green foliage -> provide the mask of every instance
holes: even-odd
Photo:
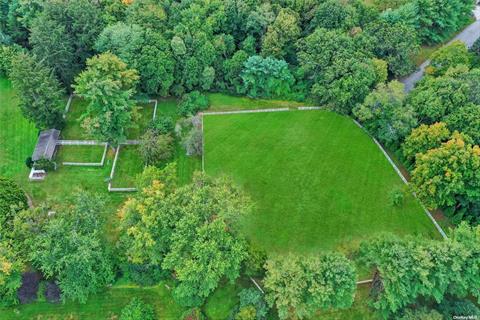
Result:
[[[343,255],[336,253],[332,253],[319,256],[302,257],[290,255],[283,257],[270,258],[266,264],[266,274],[264,285],[267,291],[266,300],[271,307],[276,307],[280,319],[301,319],[312,316],[317,310],[324,309],[349,308],[353,302],[356,286],[356,277],[354,265]]]
[[[463,297],[469,294],[480,298],[478,269],[480,262],[480,227],[473,228],[463,223],[453,231],[449,238],[442,241],[432,241],[412,239],[401,239],[391,235],[362,243],[360,249],[361,260],[370,267],[376,267],[379,273],[373,294],[373,307],[381,312],[385,318],[396,318],[395,315],[406,307],[420,301],[432,301],[440,302],[448,295]]]
[[[159,164],[165,161],[170,159],[173,155],[173,137],[169,134],[158,134],[152,130],[147,130],[142,136],[140,140],[140,146],[139,150],[145,164],[146,165],[154,165]]]
[[[64,93],[57,79],[53,76],[52,71],[35,57],[27,54],[21,53],[16,56],[12,62],[10,75],[13,85],[19,93],[20,103],[20,107],[25,117],[33,122],[38,129],[56,128],[61,129],[63,122],[62,114],[63,110],[63,104],[62,97]]]
[[[0,239],[0,306],[6,306],[18,303],[17,290],[21,285],[21,275],[25,268],[24,264],[12,246],[12,241],[8,240]]]
[[[278,60],[270,57],[264,58],[260,56],[252,56],[245,62],[241,77],[243,81],[244,87],[243,91],[249,96],[255,98],[263,97],[272,98],[277,98],[288,97],[292,90],[294,79],[288,68],[288,64],[283,60]]]
[[[459,109],[445,117],[444,121],[452,131],[457,130],[467,135],[472,138],[475,144],[480,145],[480,105],[468,104]]]
[[[333,0],[327,0],[317,6],[314,17],[311,22],[311,28],[314,29],[318,27],[320,28],[333,29],[339,29],[348,30],[353,27],[358,25],[358,17],[357,13],[353,7],[345,3]]]
[[[26,196],[24,192],[14,181],[4,178],[0,177],[0,239],[1,239],[8,235],[12,231],[12,227],[13,219],[16,213],[17,212],[26,208],[27,208],[27,200]]]
[[[54,171],[56,168],[56,166],[55,162],[47,159],[43,159],[43,158],[34,162],[34,168],[40,170],[44,170],[47,172]]]
[[[243,88],[241,76],[241,72],[243,69],[244,64],[248,58],[248,54],[243,50],[238,50],[231,58],[224,61],[223,66],[224,75],[226,83],[229,89],[233,91],[233,92],[242,93]]]
[[[382,142],[388,145],[395,145],[408,134],[417,123],[416,115],[411,106],[404,104],[405,96],[403,83],[393,81],[387,84],[379,84],[376,89],[369,94],[365,99],[364,103],[354,108],[353,113],[370,133]]]
[[[390,192],[390,194],[391,202],[393,206],[400,207],[404,204],[405,197],[405,193],[404,190],[400,189],[395,189]]]
[[[209,105],[209,101],[206,95],[202,94],[198,91],[194,91],[187,94],[183,95],[181,100],[178,106],[180,115],[185,116],[194,115],[199,112],[208,109]]]
[[[286,59],[290,61],[293,59],[295,52],[294,44],[300,36],[299,18],[297,13],[290,9],[286,8],[287,9],[282,8],[279,12],[274,22],[268,27],[267,32],[263,37],[262,46],[262,55],[266,57],[272,57],[278,59]]]
[[[87,69],[80,74],[76,79],[75,92],[81,97],[85,99],[89,102],[86,113],[82,115],[83,122],[83,126],[89,135],[99,140],[104,140],[116,146],[126,139],[126,133],[129,128],[133,126],[132,117],[132,111],[135,103],[132,98],[135,93],[135,88],[138,78],[136,70],[128,69],[126,64],[113,54],[109,53],[104,53],[91,58],[87,62]]]
[[[25,50],[21,47],[17,45],[0,45],[0,75],[3,76],[8,76],[12,69],[12,62],[15,58],[18,55],[24,51]]]
[[[407,137],[402,145],[402,150],[405,157],[409,162],[413,163],[417,154],[421,154],[425,153],[429,150],[439,147],[441,143],[445,142],[450,138],[451,134],[445,123],[440,122],[431,125],[427,125],[423,124],[416,128],[412,130],[409,136]]]
[[[42,223],[35,226],[35,232],[30,234],[24,228],[28,226],[29,220],[20,220],[19,227],[23,232],[24,237],[28,239],[28,258],[31,263],[42,272],[47,279],[57,278],[62,294],[62,300],[76,300],[85,303],[89,295],[97,292],[103,287],[113,282],[114,277],[112,261],[101,236],[101,222],[98,217],[98,212],[102,210],[104,204],[98,197],[81,191],[70,203],[63,204],[55,209],[55,213],[44,215],[45,219]]]
[[[460,65],[470,66],[471,58],[470,54],[463,41],[457,40],[446,46],[440,48],[433,53],[430,59],[431,60],[429,69],[429,73],[435,76],[444,75],[450,67],[454,67]]]
[[[237,235],[236,222],[239,217],[245,214],[249,207],[248,201],[237,188],[227,181],[209,179],[203,176],[197,176],[192,184],[182,187],[168,186],[160,180],[153,180],[151,185],[143,188],[138,196],[127,201],[119,213],[121,230],[120,245],[125,251],[127,259],[132,263],[161,265],[164,270],[170,270],[175,276],[177,283],[173,293],[176,300],[185,305],[200,305],[217,286],[223,277],[233,281],[238,277],[241,264],[246,255],[245,244]],[[169,171],[170,175],[174,176],[176,171]]]
[[[325,104],[337,111],[348,114],[357,103],[362,102],[378,80],[373,61],[358,48],[355,39],[337,30],[329,30],[318,28],[310,35],[299,41],[298,61],[305,77],[311,85],[311,95],[321,104]]]
[[[54,70],[56,75],[69,90],[74,78],[82,69],[85,65],[85,61],[93,55],[93,45],[96,38],[102,29],[103,25],[100,6],[96,2],[88,0],[67,1],[63,0],[59,1],[45,1],[42,12],[33,20],[31,28],[31,33],[29,41],[33,48],[33,53],[49,67]]]
[[[480,198],[480,148],[477,146],[472,146],[465,137],[458,133],[454,133],[451,139],[437,148],[429,150],[425,153],[417,155],[415,168],[412,173],[412,183],[418,197],[423,200],[426,205],[431,208],[436,208],[456,206],[458,207],[463,206],[467,207],[471,203],[476,203]]]
[[[141,299],[137,298],[133,298],[122,310],[119,320],[155,320],[156,318],[155,313],[153,307],[149,304],[144,303]]]
[[[475,315],[480,314],[480,308],[471,301],[467,299],[457,300],[445,299],[437,308],[444,316],[446,318],[453,318],[453,316],[462,316]]]
[[[423,44],[424,43],[439,43],[447,39],[469,20],[474,6],[474,0],[415,0],[413,2],[417,10],[416,14],[416,18],[418,22],[418,32]]]
[[[239,302],[238,309],[234,317],[235,320],[262,320],[266,318],[268,311],[268,307],[264,299],[264,294],[260,292],[257,288],[247,288],[239,292]]]
[[[381,20],[368,25],[365,32],[368,36],[372,37],[373,45],[373,53],[378,57],[388,62],[388,71],[396,77],[406,75],[415,69],[415,64],[412,58],[419,52],[419,41],[416,33],[413,28],[402,23],[389,23]]]
[[[173,133],[174,129],[174,122],[172,118],[173,117],[160,115],[161,116],[158,116],[150,123],[149,128],[154,131],[158,134],[169,134]]]
[[[137,24],[132,24],[128,25],[122,22],[118,22],[105,28],[99,36],[95,44],[95,48],[101,52],[105,52],[109,51],[115,54],[132,68],[138,70],[140,75],[140,89],[145,93],[164,96],[168,95],[170,88],[174,81],[174,70],[175,62],[168,42],[157,30],[147,29],[143,28]]]
[[[421,308],[423,309],[417,309],[413,310],[411,309],[407,310],[403,316],[398,319],[402,320],[420,320],[424,319],[433,320],[442,320],[444,319],[440,313],[435,310],[428,310]]]

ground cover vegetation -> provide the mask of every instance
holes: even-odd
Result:
[[[352,160],[343,169],[353,175],[356,169],[377,173],[358,177],[356,190],[330,189],[314,196],[307,191],[287,203],[310,210],[315,197],[344,197],[322,209],[346,213],[364,200],[357,191],[366,183],[372,193],[379,189],[380,201],[371,202],[371,212],[357,207],[365,234],[375,229],[396,233],[432,236],[432,226],[409,191],[413,191],[430,209],[441,209],[455,223],[464,220],[475,226],[480,218],[480,178],[478,70],[480,58],[478,42],[470,51],[457,42],[434,53],[426,76],[409,95],[395,79],[414,70],[420,46],[434,46],[447,40],[470,21],[474,0],[314,1],[234,1],[76,0],[0,0],[0,75],[10,77],[16,97],[8,81],[0,80],[0,120],[7,130],[0,130],[0,173],[14,180],[0,180],[6,187],[0,191],[0,295],[3,305],[37,302],[0,310],[7,320],[42,316],[185,319],[212,319],[393,318],[443,317],[479,311],[473,300],[478,297],[479,229],[461,224],[446,241],[397,238],[393,235],[374,240],[354,234],[354,227],[333,236],[334,228],[324,231],[331,236],[322,247],[313,232],[304,237],[293,229],[277,235],[245,226],[259,219],[254,213],[258,205],[274,212],[283,202],[256,196],[267,189],[269,180],[258,186],[245,180],[265,158],[240,160],[231,180],[192,173],[201,168],[200,156],[204,147],[210,154],[239,154],[233,147],[249,139],[242,131],[263,118],[249,156],[260,157],[261,138],[276,132],[288,139],[269,136],[284,166],[300,175],[276,186],[287,196],[296,182],[305,191],[301,177],[315,178],[289,149],[297,139],[319,138],[308,145],[318,147],[343,145],[327,160],[340,166],[338,151]],[[120,155],[117,183],[140,190],[130,197],[108,194],[105,187],[115,153],[110,149],[104,168],[62,168],[51,172],[42,186],[24,183],[27,169],[23,162],[31,153],[38,129],[64,128],[63,138],[106,140],[114,149],[129,138],[141,142]],[[320,105],[358,120],[370,134],[391,150],[411,172],[412,190],[407,191],[374,144],[351,121],[344,131],[338,129],[346,119],[328,112],[290,112],[286,117],[298,117],[300,125],[275,127],[277,115],[255,115],[255,120],[222,123],[222,118],[207,117],[210,133],[225,140],[203,146],[201,119],[196,114],[207,109],[220,110],[294,107],[302,105]],[[366,288],[355,290],[359,262],[377,271],[369,297]],[[294,228],[318,227],[318,217],[298,215],[286,222]],[[157,118],[151,122],[151,108],[145,107],[149,97],[161,97]],[[339,244],[338,237],[362,249],[353,254],[346,245],[337,253],[324,252]],[[65,94],[76,93],[71,109],[64,120]],[[207,159],[207,172],[221,173],[226,168]],[[278,215],[267,216],[269,221],[255,227],[278,227]],[[278,253],[279,242],[291,247],[290,260]],[[350,226],[348,216],[337,215],[332,221]],[[332,123],[319,129],[320,118],[327,114]],[[250,277],[254,278],[266,292],[260,296]],[[295,149],[311,160],[313,150]],[[78,158],[89,157],[88,152],[76,151]],[[398,187],[387,196],[386,185]],[[62,192],[75,181],[76,189]],[[28,201],[15,182],[27,193]],[[268,169],[254,175],[261,178]],[[369,154],[370,162],[359,156]]]

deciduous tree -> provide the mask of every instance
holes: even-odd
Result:
[[[75,91],[79,96],[87,100],[89,102],[86,114],[82,115],[83,125],[89,135],[99,140],[104,140],[116,146],[126,139],[126,133],[129,128],[133,126],[132,117],[132,112],[135,102],[132,97],[135,93],[135,86],[138,80],[138,75],[136,70],[128,68],[124,62],[114,55],[110,53],[105,53],[93,57],[87,61],[87,69],[76,78]]]

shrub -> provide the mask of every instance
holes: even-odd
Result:
[[[11,69],[11,64],[14,57],[19,54],[19,53],[24,51],[24,49],[17,45],[11,45],[13,46],[5,45],[0,45],[0,75],[5,76],[9,76],[9,72]]]
[[[35,161],[34,165],[35,169],[40,170],[44,170],[47,172],[52,171],[56,169],[56,165],[55,162],[47,159],[40,159],[36,161]]]
[[[168,116],[162,116],[153,120],[150,124],[150,129],[154,131],[158,134],[169,134],[173,132],[174,130],[174,123],[172,118]]]
[[[34,163],[34,161],[33,161],[31,156],[30,156],[26,158],[25,161],[25,165],[29,168],[31,169],[33,167]]]
[[[248,255],[244,263],[245,273],[248,276],[258,276],[264,274],[264,265],[267,259],[266,252],[258,249],[250,245],[248,248]]]
[[[256,310],[254,306],[247,306],[242,308],[241,308],[235,317],[235,320],[256,320]]]
[[[156,319],[154,311],[152,306],[144,303],[141,299],[137,298],[133,298],[128,305],[123,308],[121,313],[120,320],[152,320]]]
[[[179,112],[182,116],[193,115],[200,111],[206,110],[209,106],[209,102],[208,97],[204,95],[197,91],[193,91],[189,93],[184,95],[183,95],[178,107],[179,108]]]
[[[150,129],[141,137],[140,142],[140,153],[144,161],[145,165],[155,165],[163,161],[167,160],[171,158],[173,154],[173,137],[169,134],[164,134],[158,135],[154,131]]]
[[[265,319],[268,312],[268,308],[263,295],[258,289],[254,288],[247,288],[240,291],[239,296],[240,303],[239,304],[239,310],[235,318],[237,320],[241,320],[254,319],[258,320]],[[251,317],[252,313],[252,307],[254,312],[254,317]]]
[[[163,279],[168,278],[169,272],[162,269],[160,266],[148,264],[140,265],[142,264],[137,264],[127,263],[122,266],[123,272],[126,278],[139,285],[144,286],[149,286],[157,284]]]
[[[400,207],[403,205],[405,197],[405,194],[403,190],[399,189],[395,189],[390,192],[390,197],[391,205],[396,207]]]
[[[5,232],[10,229],[9,227],[14,217],[15,213],[23,209],[28,208],[27,199],[22,189],[14,182],[8,179],[0,177],[0,233]]]

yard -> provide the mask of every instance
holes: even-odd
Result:
[[[251,195],[257,206],[254,215],[244,218],[243,231],[253,243],[269,252],[315,252],[334,249],[348,250],[355,247],[362,240],[382,232],[392,232],[399,235],[418,234],[430,237],[438,237],[437,231],[414,197],[408,193],[402,206],[397,208],[391,204],[391,191],[404,188],[403,183],[382,153],[369,137],[348,118],[326,111],[294,111],[290,112],[204,116],[205,169],[208,174],[216,176],[225,174],[231,176]]]

